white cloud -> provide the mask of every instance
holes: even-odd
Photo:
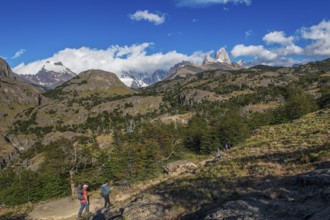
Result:
[[[135,21],[145,20],[155,24],[155,25],[159,25],[165,22],[165,14],[160,15],[152,13],[149,13],[148,9],[143,11],[139,10],[134,13],[135,14],[130,14],[129,16],[131,20],[137,20]]]
[[[265,48],[261,45],[256,46],[254,45],[247,46],[240,44],[241,45],[236,45],[231,52],[234,57],[253,57],[253,60],[251,61],[251,65],[264,64],[264,65],[277,66],[292,66],[292,65],[297,63],[297,61],[291,58],[286,56],[283,56],[280,54],[285,52],[281,51],[272,51]]]
[[[263,40],[268,44],[278,43],[279,44],[292,44],[294,39],[292,36],[288,37],[285,37],[285,33],[282,31],[275,31],[267,34],[263,37]]]
[[[15,59],[20,57],[20,56],[26,52],[26,50],[25,49],[21,49],[15,53],[14,56],[11,57],[11,59]]]
[[[216,4],[223,4],[223,5],[231,3],[236,4],[243,4],[250,5],[252,0],[177,0],[177,5],[180,6],[196,7],[201,6],[206,6]]]
[[[13,68],[14,72],[21,74],[35,74],[40,70],[47,60],[58,60],[73,71],[77,73],[90,69],[101,69],[115,73],[119,76],[124,72],[131,71],[149,73],[151,73],[159,69],[167,70],[176,64],[184,60],[190,61],[196,63],[201,63],[206,53],[198,51],[190,55],[179,53],[175,51],[170,51],[166,53],[158,53],[148,54],[147,50],[153,43],[144,43],[142,44],[127,46],[117,46],[119,45],[112,46],[107,49],[94,49],[86,47],[82,47],[77,49],[71,48],[67,48],[58,52],[51,57],[26,64],[22,63]]]
[[[305,27],[300,30],[303,38],[308,40],[312,40],[313,42],[306,47],[305,50],[306,55],[311,56],[330,56],[330,21],[326,21],[324,20],[318,24],[308,28]]]
[[[300,47],[296,45],[292,44],[288,45],[287,45],[283,47],[275,49],[274,50],[275,53],[281,56],[286,56],[294,54],[300,55],[303,54],[304,50]]]
[[[318,24],[308,27],[301,28],[295,32],[295,36],[286,36],[285,32],[281,31],[274,31],[266,34],[263,38],[265,45],[247,45],[239,44],[234,47],[231,52],[234,58],[243,57],[251,60],[252,64],[264,64],[269,65],[290,66],[296,63],[308,62],[317,59],[324,59],[330,56],[330,21],[323,20]],[[246,36],[249,36],[249,32],[245,32]],[[304,48],[299,45],[305,45]]]
[[[251,56],[256,57],[259,59],[270,61],[276,59],[277,57],[277,55],[269,50],[265,49],[262,45],[254,46],[255,45],[246,46],[242,44],[239,44],[234,47],[231,52],[234,57],[247,56]]]

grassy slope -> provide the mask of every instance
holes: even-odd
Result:
[[[248,139],[244,144],[234,147],[226,152],[222,152],[221,158],[209,163],[200,170],[194,175],[182,176],[173,180],[160,184],[149,191],[152,194],[156,194],[162,196],[165,202],[171,206],[170,212],[174,215],[178,215],[189,212],[193,212],[206,205],[211,206],[216,200],[216,203],[223,202],[237,198],[237,196],[249,193],[254,193],[258,191],[256,185],[270,178],[280,179],[297,174],[307,172],[312,170],[324,162],[330,160],[330,109],[323,110],[307,115],[302,118],[291,123],[272,126],[268,126],[260,128],[255,135]]]
[[[236,147],[225,154],[226,158],[219,163],[214,168],[207,171],[210,174],[221,173],[223,177],[236,176],[238,177],[251,175],[256,176],[274,175],[279,176],[292,175],[297,173],[309,171],[317,166],[317,164],[329,159],[330,155],[329,136],[330,138],[330,110],[326,109],[310,114],[292,123],[263,127],[258,130],[257,134],[248,139],[245,144]]]

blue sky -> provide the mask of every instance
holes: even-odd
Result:
[[[226,48],[233,61],[244,60],[255,64],[262,63],[270,65],[291,65],[295,63],[322,59],[330,57],[330,1],[326,0],[0,0],[0,18],[2,26],[0,37],[0,56],[6,59],[16,72],[23,74],[28,73],[36,73],[48,59],[60,60],[67,66],[77,73],[90,68],[98,68],[114,72],[119,74],[125,71],[134,71],[151,72],[157,69],[166,69],[183,60],[187,60],[197,63],[202,62],[204,55],[210,53],[212,57],[215,51],[222,47]]]

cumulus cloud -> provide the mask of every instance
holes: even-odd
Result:
[[[253,59],[251,62],[252,65],[262,64],[266,65],[275,66],[292,66],[292,65],[297,63],[297,61],[289,57],[283,55],[285,51],[281,51],[275,50],[273,51],[265,48],[261,45],[254,45],[246,46],[242,44],[240,44],[235,46],[231,52],[234,58],[239,57],[252,57]]]
[[[274,53],[266,49],[261,45],[256,46],[254,45],[246,46],[242,44],[239,44],[234,47],[231,52],[234,57],[247,56],[253,56],[263,60],[270,61],[276,59],[277,55]]]
[[[76,48],[67,48],[56,53],[51,57],[26,64],[22,63],[12,69],[19,74],[35,74],[40,70],[47,60],[58,60],[73,71],[77,73],[90,69],[100,69],[112,72],[120,76],[122,73],[132,71],[136,72],[151,73],[157,70],[168,70],[176,64],[184,60],[190,61],[196,63],[201,63],[205,54],[204,52],[198,51],[190,55],[179,53],[175,51],[170,51],[166,53],[158,53],[148,54],[147,50],[153,43],[144,43],[130,46],[121,46],[115,45],[105,49],[94,49],[86,47]]]
[[[278,65],[285,66],[289,66],[296,63],[301,63],[302,61],[297,59],[298,55],[305,62],[312,61],[311,57],[321,59],[323,59],[330,56],[330,21],[323,21],[318,24],[310,27],[304,27],[295,32],[297,36],[286,36],[285,32],[281,31],[274,31],[266,34],[263,38],[265,45],[245,45],[239,44],[234,47],[231,52],[234,57],[241,57],[252,58],[252,63],[255,64]],[[297,44],[306,45],[304,48]]]
[[[293,54],[299,55],[303,54],[304,50],[300,47],[296,45],[292,44],[288,44],[290,45],[286,45],[286,46],[274,49],[274,52],[279,55],[282,56],[295,55]]]
[[[242,44],[239,44],[234,47],[231,52],[232,56],[236,58],[239,57],[251,57],[253,58],[251,62],[254,65],[261,64],[273,66],[291,66],[299,62],[294,59],[288,56],[294,54],[301,54],[303,51],[303,49],[295,45],[288,45],[283,47],[270,49],[265,48],[263,45],[251,45],[247,46]]]
[[[21,49],[15,53],[14,56],[11,57],[11,59],[15,59],[18,58],[26,52],[26,50],[25,49]]]
[[[305,51],[306,55],[311,56],[330,56],[330,21],[326,21],[324,20],[318,24],[307,28],[305,27],[300,30],[303,38],[308,40],[312,40],[313,42],[305,48]]]
[[[154,13],[150,13],[148,10],[144,10],[144,11],[139,10],[134,13],[135,14],[130,14],[129,16],[131,20],[139,21],[144,20],[148,21],[155,24],[155,25],[159,25],[165,22],[165,14],[163,14],[159,15]]]
[[[285,33],[282,31],[275,31],[267,34],[263,37],[263,40],[268,44],[278,43],[279,44],[292,44],[294,39],[292,36],[288,37],[285,37]]]
[[[181,7],[195,7],[206,6],[216,4],[223,4],[223,5],[231,3],[236,4],[244,4],[249,5],[251,4],[251,0],[177,0],[177,5]]]

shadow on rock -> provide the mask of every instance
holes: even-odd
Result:
[[[248,193],[241,192],[235,196],[238,198],[232,200],[206,204],[198,210],[184,215],[180,219],[184,220],[217,219],[279,219],[307,219],[311,220],[330,219],[330,168],[323,168],[328,165],[323,164],[321,169],[317,169],[311,172],[283,178],[266,178],[261,182],[253,185],[253,179],[246,180],[242,180],[240,184],[237,184],[237,189],[244,185],[249,185],[254,188]]]

